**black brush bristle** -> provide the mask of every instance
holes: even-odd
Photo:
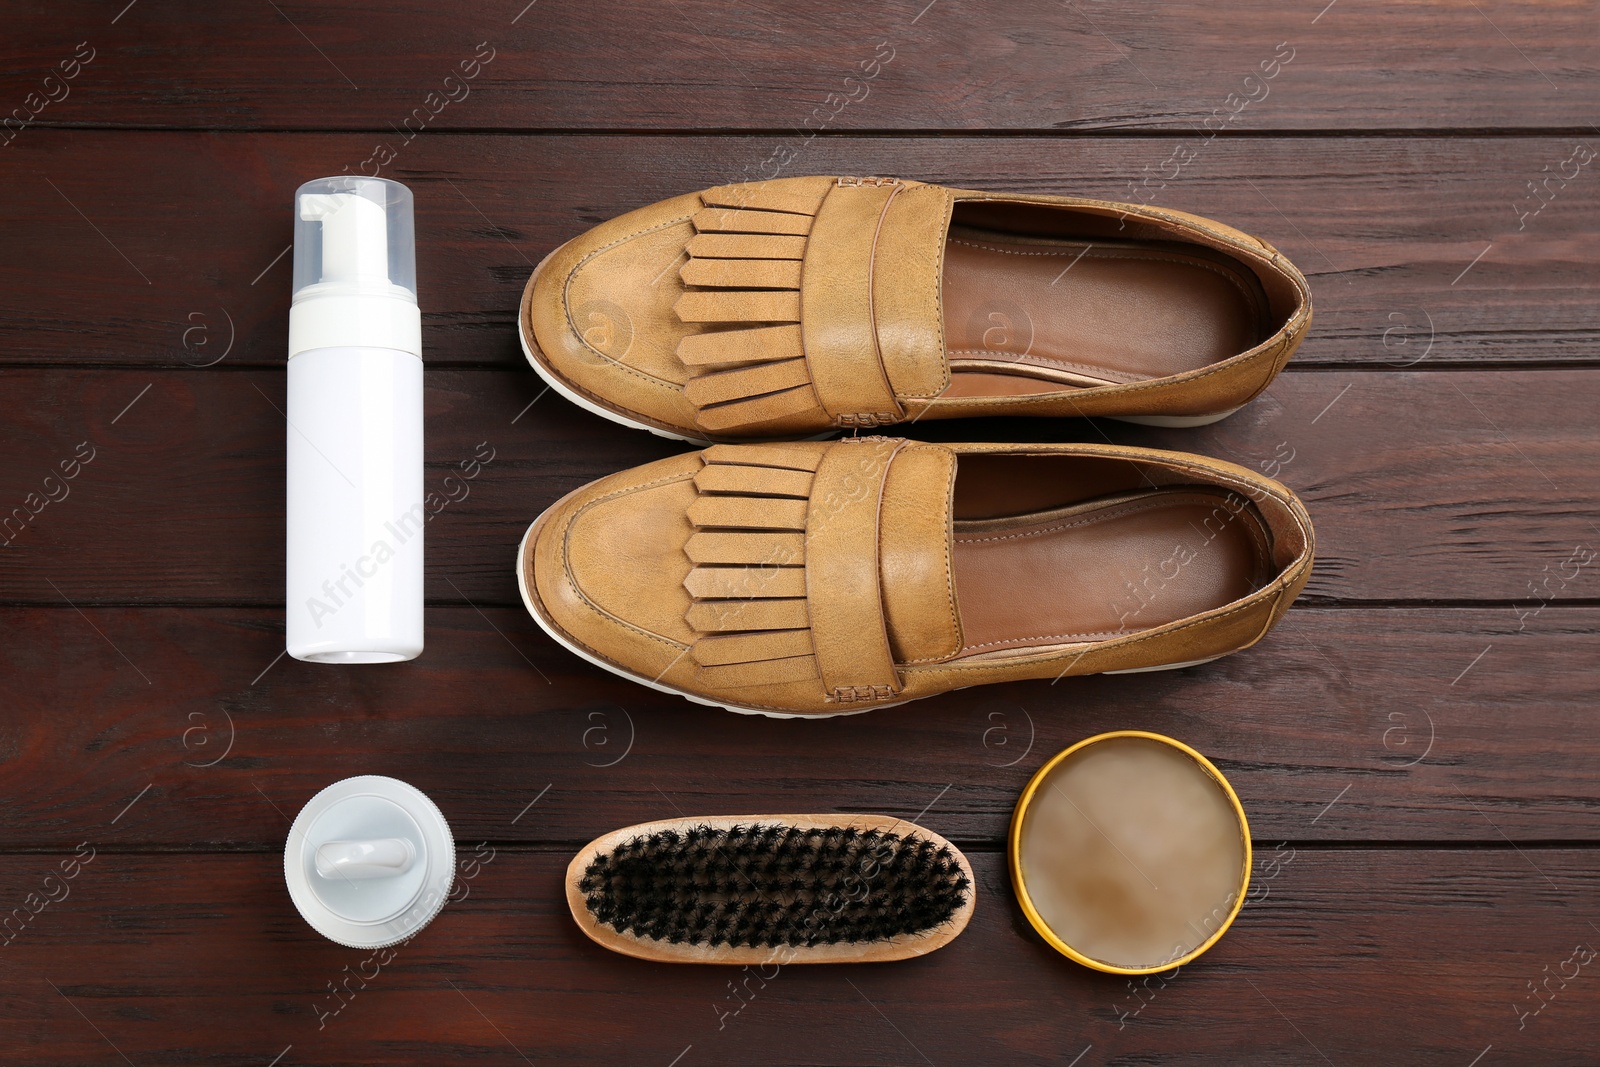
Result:
[[[929,931],[949,921],[966,904],[971,886],[953,850],[913,833],[905,835],[846,827],[805,829],[779,824],[760,824],[719,829],[707,825],[634,837],[592,860],[577,884],[594,919],[617,930],[668,943],[778,948],[873,942]]]

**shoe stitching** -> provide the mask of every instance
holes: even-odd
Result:
[[[625,495],[666,484],[691,480],[695,476],[691,473],[666,476],[641,484],[625,487],[584,503],[571,514],[560,531],[562,550],[562,577],[584,605],[601,618],[615,623],[639,635],[663,644],[670,648],[686,652],[693,646],[679,643],[639,627],[601,607],[592,601],[573,577],[568,561],[570,530],[575,521],[593,507]],[[601,655],[609,662],[614,662],[613,657]]]
[[[693,212],[635,231],[590,252],[571,268],[562,284],[562,312],[568,328],[583,346],[608,364],[617,369],[633,375],[648,384],[661,387],[667,390],[681,395],[682,387],[636,369],[613,358],[590,345],[583,337],[572,318],[570,288],[578,271],[591,260],[599,255],[640,236],[666,229],[692,220]]]
[[[1057,634],[1048,634],[1029,637],[1021,637],[1004,639],[964,646],[960,651],[962,653],[993,646],[1051,640],[1079,638],[1096,638],[1105,639],[1128,635],[1139,631],[1116,630],[1114,631],[1092,631]]]
[[[940,250],[940,270],[935,273],[933,280],[933,305],[936,310],[935,318],[936,328],[936,351],[942,353],[946,351],[942,277],[943,271],[943,251]],[[925,188],[937,189],[943,195],[943,232],[948,235],[953,212],[955,197],[949,190],[939,186],[930,185]],[[920,398],[939,397],[949,390],[952,378],[952,369],[947,356],[942,362],[942,384],[936,392],[929,394],[913,394]]]
[[[952,349],[947,354],[953,357],[967,357],[988,358],[996,362],[1004,362],[1015,366],[1026,367],[1046,363],[1052,366],[1083,371],[1093,371],[1098,376],[1114,373],[1124,375],[1132,381],[1148,380],[1147,377],[1120,372],[1113,372],[1102,366],[1034,354],[1020,354],[1001,349]],[[1105,381],[1108,385],[1128,384],[1116,381]],[[977,368],[978,373],[987,372],[985,368]],[[1006,360],[1007,355],[1018,358]]]
[[[1275,360],[1289,342],[1293,324],[1292,320],[1283,330],[1254,350],[1232,357],[1203,370],[1141,382],[1092,387],[1078,391],[1060,391],[1035,397],[1001,398],[1007,406],[1027,406],[1056,403],[1065,400],[1077,407],[1074,400],[1079,397],[1112,398],[1155,389],[1166,389],[1185,386],[1217,373],[1247,369],[1249,365],[1270,355]],[[973,406],[994,403],[994,397],[961,398],[946,398],[943,402],[950,407]],[[1260,388],[1252,396],[1259,395]]]
[[[1216,614],[1194,619],[1172,626],[1158,628],[1141,636],[1132,637],[1098,649],[1091,648],[1079,654],[1080,659],[1096,651],[1109,650],[1121,651],[1147,641],[1168,637],[1195,626],[1215,623],[1231,616],[1260,606],[1265,594],[1276,591],[1268,587],[1249,596],[1235,606]],[[968,666],[949,665],[943,666],[931,666],[923,670],[943,670],[958,672],[993,670],[996,664],[981,664]],[[1066,653],[1055,653],[1041,659],[1041,664],[1060,658]]]
[[[906,665],[939,662],[960,654],[962,649],[963,632],[957,607],[953,564],[951,554],[954,535],[944,538],[942,545],[946,586],[946,597],[952,629],[955,636],[954,648],[950,651],[906,661]],[[921,445],[906,449],[907,453],[918,450],[928,450],[948,459],[953,469],[955,455],[949,449],[934,445]],[[953,515],[954,477],[947,479],[949,485],[946,502],[946,515]]]
[[[573,266],[562,281],[561,311],[569,331],[585,348],[594,353],[607,365],[638,378],[647,385],[660,388],[681,397],[682,387],[647,374],[618,361],[596,349],[585,340],[571,317],[570,287],[577,272],[594,257],[637,237],[691,220],[691,213],[654,226],[635,231],[587,254]],[[667,422],[633,409],[614,404],[577,382],[569,375],[557,369],[547,355],[541,362],[546,370],[560,379],[562,383],[602,408],[633,419],[641,419],[659,428],[690,433],[702,432],[697,425]],[[530,286],[529,295],[528,333],[533,335],[531,306],[532,296]],[[534,335],[531,347],[541,349]]]
[[[1097,255],[1086,249],[1076,258],[1085,258],[1111,260],[1139,260],[1157,262],[1166,262],[1209,271],[1222,277],[1237,289],[1247,304],[1255,304],[1253,296],[1236,276],[1217,265],[1176,254],[1119,252],[1108,251]],[[1072,253],[1060,251],[1023,251],[952,238],[950,243],[1008,255],[1051,257],[1064,257]]]
[[[1075,520],[1004,535],[980,537],[957,535],[956,540],[964,544],[972,544],[1024,539],[1049,533],[1085,526],[1158,508],[1174,506],[1175,502],[1167,496],[1143,501],[1134,501],[1112,506],[1088,516]],[[1185,493],[1186,496],[1198,496],[1203,494]]]

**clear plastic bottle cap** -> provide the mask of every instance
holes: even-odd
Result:
[[[391,296],[390,286],[404,290],[414,302],[416,298],[414,217],[412,192],[401,183],[379,178],[342,176],[312,180],[300,186],[295,193],[295,214],[293,292],[297,302],[313,287]]]
[[[349,948],[378,948],[397,943],[414,935],[444,907],[453,882],[455,865],[454,841],[443,815],[427,796],[405,782],[389,777],[370,775],[345,779],[324,789],[308,802],[293,823],[285,846],[284,869],[290,896],[307,922],[322,935]]]
[[[386,179],[349,175],[310,180],[296,190],[294,208],[294,254],[289,356],[323,347],[370,347],[400,349],[420,356],[420,315],[417,308],[413,195],[404,184]]]

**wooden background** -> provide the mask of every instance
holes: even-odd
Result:
[[[716,3],[708,0],[260,3],[5,3],[0,146],[0,507],[39,511],[0,551],[0,913],[14,917],[0,953],[0,1057],[6,1064],[1043,1064],[1600,1063],[1600,944],[1600,558],[1600,160],[1597,4],[1338,0],[1128,5],[1093,2]],[[1323,551],[1310,587],[1280,628],[1248,653],[1179,673],[986,687],[839,722],[753,720],[691,705],[593,669],[550,643],[520,608],[512,571],[515,542],[541,509],[579,483],[674,450],[551,397],[517,351],[513,309],[531,266],[556,244],[623,210],[723,181],[764,176],[791,154],[783,174],[894,174],[962,186],[1139,199],[1219,218],[1275,242],[1312,278],[1318,317],[1300,354],[1266,396],[1219,426],[1187,432],[1065,421],[918,426],[941,439],[1110,439],[1200,451],[1279,473],[1309,504]],[[304,179],[359,168],[379,151],[416,196],[426,360],[430,489],[485,442],[495,458],[429,528],[427,653],[405,666],[339,669],[282,658],[284,350],[292,189]],[[603,831],[655,817],[785,810],[916,814],[968,850],[980,875],[978,913],[965,936],[931,958],[898,964],[790,969],[734,993],[728,971],[645,964],[598,950],[566,917],[559,876],[574,848]],[[1134,985],[1058,958],[1029,930],[1008,889],[1002,839],[1012,802],[1030,773],[1061,746],[1114,727],[1166,731],[1207,752],[1240,791],[1257,841],[1256,898],[1217,949],[1173,978]],[[290,818],[323,785],[361,772],[400,776],[437,799],[459,840],[461,897],[384,966],[318,938],[298,917],[283,887],[280,853]],[[45,477],[92,451],[65,485]]]

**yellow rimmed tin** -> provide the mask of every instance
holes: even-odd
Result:
[[[1248,889],[1253,859],[1247,817],[1235,791],[1216,767],[1198,751],[1170,737],[1148,731],[1124,730],[1099,734],[1077,742],[1051,758],[1031,777],[1016,806],[1008,835],[1008,858],[1013,885],[1021,906],[1030,923],[1053,948],[1074,961],[1102,972],[1132,975],[1159,973],[1187,964],[1212,947],[1227,930],[1242,907]],[[1067,943],[1043,918],[1024,879],[1022,853],[1024,824],[1039,790],[1058,768],[1091,747],[1116,739],[1140,739],[1165,745],[1187,757],[1198,771],[1219,788],[1236,820],[1243,858],[1230,908],[1216,929],[1186,953],[1144,965],[1127,965],[1098,959]],[[1107,837],[1107,842],[1117,849],[1116,843]],[[1067,798],[1074,808],[1079,806]]]

